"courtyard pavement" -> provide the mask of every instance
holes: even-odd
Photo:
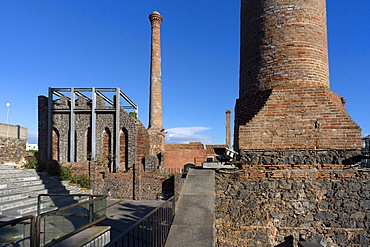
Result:
[[[98,224],[96,225],[103,226],[111,226],[110,235],[111,233],[111,240],[127,229],[160,205],[165,202],[161,200],[143,200],[139,201],[129,200],[125,200],[107,199],[107,207],[106,216],[108,217]]]

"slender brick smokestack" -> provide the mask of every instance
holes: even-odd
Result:
[[[230,136],[230,115],[231,111],[232,110],[228,109],[226,111],[226,144],[229,148],[231,147]]]
[[[160,37],[160,26],[163,19],[161,15],[156,11],[155,11],[149,15],[149,17],[151,24],[152,35],[151,38],[151,57],[150,80],[150,102],[149,125],[149,129],[162,130],[162,91],[161,68],[161,60]]]

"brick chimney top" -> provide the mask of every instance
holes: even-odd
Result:
[[[163,17],[161,16],[159,12],[155,11],[153,11],[149,16],[149,18],[151,22],[156,20],[159,21],[160,21],[160,24],[163,20]]]

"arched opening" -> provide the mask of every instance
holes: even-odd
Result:
[[[125,170],[127,170],[128,166],[128,132],[126,128],[123,128],[120,132],[120,161],[123,166],[120,166]]]
[[[85,134],[85,160],[92,160],[93,157],[91,157],[92,152],[91,133],[91,127],[88,127],[88,128]]]
[[[113,157],[112,152],[112,151],[111,133],[108,128],[105,128],[105,129],[102,134],[102,161],[106,164],[108,165],[110,171],[112,171],[111,162]]]
[[[59,161],[59,131],[55,128],[53,128],[52,135],[52,159],[58,161]]]

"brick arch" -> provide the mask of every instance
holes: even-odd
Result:
[[[90,160],[92,159],[91,155],[92,149],[91,130],[91,127],[88,127],[85,132],[85,149],[84,147],[85,151],[84,153],[85,157],[85,160]]]
[[[108,166],[109,166],[111,162],[110,162],[112,154],[112,138],[111,131],[107,127],[103,130],[102,135],[102,159],[105,163],[106,161]]]
[[[120,163],[124,165],[119,167],[121,167],[125,170],[128,169],[128,136],[128,131],[126,128],[122,128],[120,131]]]
[[[56,128],[53,128],[52,135],[52,159],[55,160],[59,161],[59,157],[60,153],[59,147],[60,141],[59,142],[60,137],[59,132]]]

